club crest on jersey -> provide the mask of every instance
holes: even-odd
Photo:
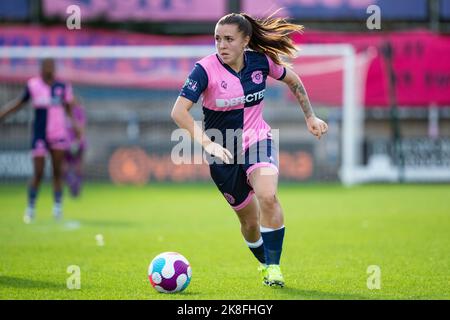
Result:
[[[254,71],[251,76],[252,80],[255,84],[261,84],[263,81],[263,76],[262,71],[258,70],[256,71]]]
[[[184,86],[188,89],[192,91],[196,92],[198,88],[198,84],[197,81],[191,80],[193,79],[188,78],[185,82]]]
[[[56,96],[61,96],[63,93],[63,89],[60,87],[56,87],[54,90]]]

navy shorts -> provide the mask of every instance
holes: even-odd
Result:
[[[46,156],[49,150],[66,150],[68,147],[68,142],[65,130],[50,138],[47,133],[47,121],[48,109],[39,108],[35,110],[35,117],[33,127],[33,132],[31,144],[32,154],[33,157],[42,157]]]
[[[278,173],[278,152],[274,142],[268,138],[252,145],[246,150],[245,155],[240,161],[235,160],[233,164],[209,164],[211,177],[222,194],[234,210],[240,210],[249,204],[254,193],[252,187],[249,182],[248,178],[251,172],[258,168],[265,167],[273,167]]]

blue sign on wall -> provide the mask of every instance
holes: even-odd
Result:
[[[254,13],[261,14],[269,8],[273,11],[279,8],[284,8],[283,13],[287,13],[290,17],[300,19],[328,19],[332,20],[353,19],[363,19],[367,18],[367,8],[371,5],[376,5],[380,7],[382,19],[395,20],[426,20],[428,17],[428,4],[427,0],[261,0],[257,1],[249,0],[243,0],[243,9],[251,14]]]
[[[10,20],[24,20],[30,18],[30,0],[0,0],[0,18]]]
[[[441,19],[446,20],[450,20],[450,0],[440,0],[440,13]]]

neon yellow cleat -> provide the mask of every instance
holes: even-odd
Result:
[[[267,281],[264,282],[265,285],[276,288],[283,288],[285,284],[285,282],[279,265],[270,265],[266,268],[267,276]]]
[[[261,274],[261,278],[264,285],[267,285],[267,278],[268,276],[267,267],[268,269],[267,265],[261,264],[258,268],[258,270]]]

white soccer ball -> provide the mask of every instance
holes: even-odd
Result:
[[[187,288],[190,282],[192,274],[192,269],[187,259],[182,255],[176,252],[165,252],[156,256],[151,262],[148,268],[148,277],[151,284],[158,292],[165,293],[173,293],[180,292]]]

